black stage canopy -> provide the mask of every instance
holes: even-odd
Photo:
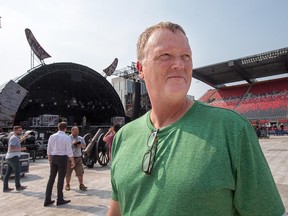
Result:
[[[242,81],[246,81],[248,83],[253,83],[258,78],[284,74],[288,74],[288,48],[285,48],[276,50],[242,58],[216,64],[198,68],[193,69],[193,77],[215,88],[223,87],[225,84],[230,83]]]
[[[45,65],[28,72],[24,75],[16,80],[17,83],[28,91],[26,96],[21,104],[15,117],[15,122],[18,123],[22,121],[25,121],[30,118],[45,114],[60,115],[68,118],[68,123],[71,124],[76,123],[80,126],[83,116],[85,116],[90,124],[97,124],[110,123],[112,117],[119,116],[124,117],[125,115],[124,109],[121,100],[113,87],[102,75],[88,67],[79,64],[71,63],[55,63],[53,64]]]

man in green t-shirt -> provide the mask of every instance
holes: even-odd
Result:
[[[191,83],[192,73],[192,54],[188,40],[184,31],[181,26],[168,22],[162,22],[145,30],[140,36],[137,45],[137,67],[140,76],[145,82],[151,103],[152,109],[142,117],[124,126],[116,135],[113,142],[111,173],[112,193],[112,199],[108,215],[112,216],[125,215],[139,216],[148,215],[173,215],[220,216],[249,215],[253,216],[262,215],[281,216],[285,210],[268,165],[262,152],[254,131],[247,120],[233,111],[209,106],[199,102],[189,100],[186,96]]]

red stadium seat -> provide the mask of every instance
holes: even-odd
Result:
[[[201,97],[200,101],[205,102],[213,106],[234,110],[245,116],[249,119],[287,119],[288,113],[288,78],[281,78],[283,79],[272,80],[256,83],[249,85],[242,85],[238,86],[226,87],[218,89],[210,90],[204,95]]]

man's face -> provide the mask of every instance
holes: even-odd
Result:
[[[16,130],[15,129],[15,134],[18,136],[22,135],[23,131],[23,130],[24,129],[20,128]]]
[[[148,91],[151,98],[163,97],[171,99],[178,97],[185,97],[190,87],[192,76],[192,53],[186,36],[180,31],[173,32],[166,29],[157,29],[152,34],[148,40],[144,49],[143,56],[143,60],[138,61],[138,68],[140,72],[140,76],[144,79]]]
[[[77,128],[73,128],[73,130],[71,132],[74,137],[78,136],[79,132],[79,129]]]

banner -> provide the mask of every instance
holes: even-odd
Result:
[[[30,29],[26,28],[25,31],[26,37],[29,44],[34,53],[41,61],[45,59],[46,58],[52,57],[41,47],[41,46],[36,39],[32,33]]]
[[[118,60],[119,59],[115,58],[111,65],[102,71],[104,71],[106,75],[107,76],[111,76],[114,72],[118,64]]]
[[[0,93],[0,127],[5,126],[12,126],[13,124],[14,118],[19,107],[28,92],[28,91],[13,81],[11,79],[5,86]]]

